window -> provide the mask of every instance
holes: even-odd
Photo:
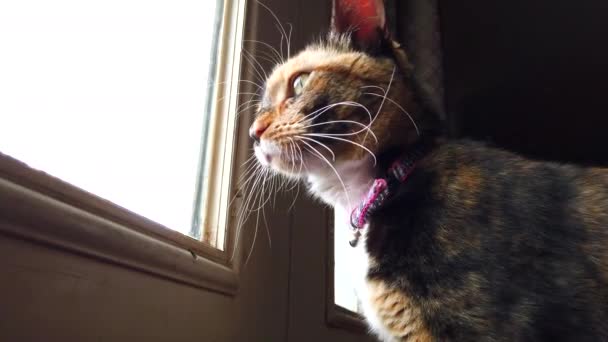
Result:
[[[333,242],[334,248],[334,300],[335,304],[352,312],[361,313],[360,303],[357,294],[356,284],[361,281],[360,277],[362,277],[360,264],[365,261],[358,260],[360,257],[349,244],[351,238],[351,229],[347,222],[343,222],[344,215],[337,214],[335,219],[334,236]]]
[[[230,113],[235,101],[233,79],[238,76],[238,54],[233,53],[239,45],[243,6],[239,1],[166,0],[153,2],[142,0],[79,1],[69,0],[25,0],[0,3],[0,122],[0,152],[166,227],[225,250],[225,221],[230,174],[234,115],[213,115],[220,112]]]
[[[337,327],[364,333],[368,330],[364,321],[357,287],[362,281],[366,271],[360,266],[366,263],[363,255],[349,245],[351,237],[351,229],[348,222],[343,221],[348,216],[337,207],[334,212],[328,214],[329,220],[327,227],[328,233],[328,252],[329,258],[327,278],[328,286],[327,306],[326,313],[328,324]]]

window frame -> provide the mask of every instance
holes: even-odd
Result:
[[[229,199],[233,193],[233,181],[238,175],[238,168],[233,168],[245,157],[249,138],[235,114],[238,103],[239,79],[241,75],[241,59],[240,50],[244,40],[243,36],[248,29],[246,19],[251,14],[247,11],[246,0],[224,0],[223,5],[215,74],[215,80],[226,81],[226,86],[215,86],[211,94],[213,100],[208,127],[207,143],[201,151],[207,155],[201,168],[209,184],[202,184],[205,206],[201,208],[200,215],[205,218],[201,226],[202,233],[209,231],[216,232],[215,241],[224,240],[223,246],[219,249],[206,242],[196,240],[41,171],[33,169],[24,163],[0,152],[0,232],[49,245],[211,290],[226,294],[235,294],[238,289],[238,266],[232,262],[233,252],[238,255],[233,239],[235,227],[230,219],[228,207]]]

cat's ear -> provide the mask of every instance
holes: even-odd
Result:
[[[333,33],[341,34],[346,33],[350,33],[354,43],[357,47],[365,49],[373,49],[379,47],[385,43],[389,36],[386,21],[385,9],[383,0],[333,0],[332,19],[331,29]]]

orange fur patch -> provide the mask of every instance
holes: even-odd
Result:
[[[477,205],[479,201],[479,196],[481,192],[482,188],[483,173],[479,169],[471,167],[463,167],[458,169],[448,185],[450,193],[454,193],[458,195],[458,200],[462,206],[468,209],[471,209]]]
[[[606,210],[606,204],[608,200],[604,187],[608,184],[608,169],[589,169],[583,177],[578,180],[577,187],[579,191],[576,202],[576,212],[579,216],[580,220],[584,227],[594,238],[584,245],[583,247],[589,257],[602,273],[604,279],[608,282],[608,213]]]
[[[404,342],[416,341],[419,342],[432,341],[431,334],[425,326],[421,316],[420,309],[414,305],[408,296],[399,290],[387,286],[384,282],[376,280],[368,280],[368,286],[371,304],[384,327],[396,340]]]

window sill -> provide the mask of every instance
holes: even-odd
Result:
[[[368,327],[365,322],[362,316],[338,305],[333,304],[328,307],[327,312],[327,324],[332,327],[345,329],[350,331],[362,333],[368,333]]]
[[[6,234],[58,248],[190,285],[229,295],[235,294],[238,288],[238,279],[235,270],[225,265],[202,256],[188,247],[181,246],[173,240],[155,237],[154,231],[166,230],[169,235],[178,234],[133,214],[130,219],[151,225],[151,235],[132,229],[122,221],[110,219],[105,215],[98,215],[98,211],[88,210],[87,205],[93,205],[99,208],[107,205],[107,211],[113,211],[128,219],[130,213],[83,192],[80,199],[71,197],[71,201],[63,201],[48,195],[48,191],[38,191],[42,188],[53,188],[62,187],[74,193],[80,193],[78,189],[40,172],[30,169],[9,157],[0,154],[0,233]],[[9,179],[18,177],[27,180],[29,184],[17,184]],[[182,236],[181,237],[188,240],[188,244],[208,247],[195,240]]]

